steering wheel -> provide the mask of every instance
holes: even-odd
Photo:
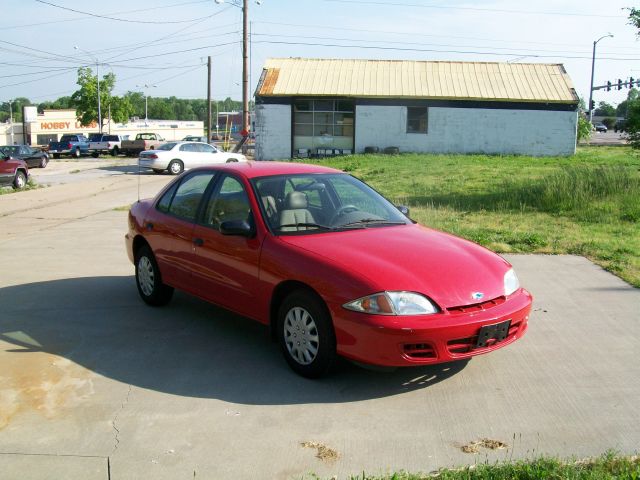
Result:
[[[337,209],[335,214],[333,216],[330,223],[331,224],[335,223],[336,220],[347,213],[355,212],[361,210],[356,206],[351,204],[347,204],[342,206]]]

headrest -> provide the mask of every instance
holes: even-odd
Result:
[[[287,194],[286,201],[287,209],[306,209],[308,205],[307,196],[304,192],[293,191]]]

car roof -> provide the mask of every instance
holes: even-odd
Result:
[[[245,162],[234,162],[217,165],[213,165],[209,167],[200,167],[193,170],[214,170],[235,172],[249,179],[267,176],[289,174],[309,174],[332,173],[343,173],[342,171],[328,167],[303,163],[289,162],[261,161],[249,161]]]

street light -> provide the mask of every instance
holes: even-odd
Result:
[[[599,41],[605,38],[611,37],[613,39],[614,35],[609,33],[609,34],[603,36],[593,42],[593,49],[592,64],[591,75],[590,94],[588,107],[589,111],[589,122],[592,123],[593,113],[592,103],[593,101],[593,96],[594,74],[595,64],[596,46]]]
[[[136,85],[137,88],[141,88],[145,89],[145,126],[147,125],[148,117],[148,94],[147,90],[152,87],[154,88],[158,86],[154,84],[153,85],[147,84],[142,84],[140,85]]]
[[[99,68],[99,60],[90,53],[82,49],[76,45],[74,49],[78,50],[86,54],[95,61],[96,68],[97,84],[98,108],[98,119],[99,133],[102,134],[102,128],[101,105],[100,87]]]
[[[228,4],[241,9],[243,14],[243,70],[242,74],[243,116],[243,126],[242,130],[245,132],[249,132],[249,108],[248,91],[249,91],[248,68],[248,0],[233,0]],[[215,0],[216,5],[225,3],[225,0]],[[256,4],[260,5],[262,3],[260,0],[256,0]],[[242,2],[242,6],[240,6],[240,2]]]

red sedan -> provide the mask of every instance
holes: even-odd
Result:
[[[138,291],[145,302],[156,306],[168,303],[175,287],[270,326],[290,366],[300,374],[312,378],[326,374],[339,355],[358,362],[383,366],[423,365],[469,358],[508,345],[525,334],[533,297],[521,287],[511,265],[499,256],[471,242],[415,224],[396,207],[364,183],[340,171],[324,167],[294,163],[250,162],[198,168],[187,172],[168,184],[154,199],[139,201],[131,207],[126,241],[128,254],[135,266]]]

